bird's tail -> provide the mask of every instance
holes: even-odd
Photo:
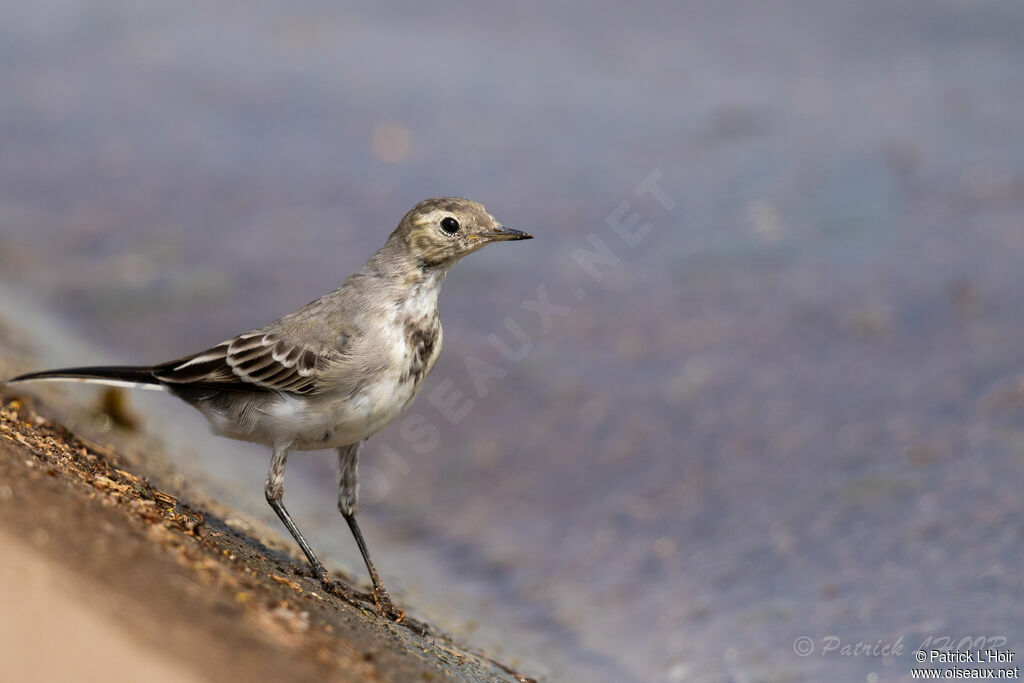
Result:
[[[98,367],[87,367],[58,369],[24,374],[8,380],[8,383],[36,381],[69,381],[102,384],[106,385],[138,387],[153,389],[161,389],[164,385],[152,374],[152,368],[143,366],[100,366]]]

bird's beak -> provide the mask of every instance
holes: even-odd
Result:
[[[494,231],[480,234],[480,237],[492,241],[504,241],[532,239],[533,236],[525,232],[499,225]]]

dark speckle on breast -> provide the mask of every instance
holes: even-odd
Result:
[[[437,341],[440,325],[436,316],[429,316],[424,318],[412,319],[407,320],[404,329],[410,358],[408,366],[402,377],[402,381],[410,381],[415,385],[419,385],[430,368],[435,355],[435,345]]]

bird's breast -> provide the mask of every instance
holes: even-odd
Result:
[[[302,449],[327,448],[356,442],[369,437],[395,420],[416,396],[436,362],[442,346],[442,332],[439,320],[435,315],[406,316],[393,320],[379,336],[379,363],[371,364],[355,391],[343,396],[324,396],[296,402],[290,399],[277,406],[275,412],[282,422],[302,426],[295,434],[296,447]]]

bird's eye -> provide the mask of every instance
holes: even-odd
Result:
[[[448,216],[443,219],[440,223],[442,230],[449,234],[455,234],[460,228],[460,224],[454,217]]]

